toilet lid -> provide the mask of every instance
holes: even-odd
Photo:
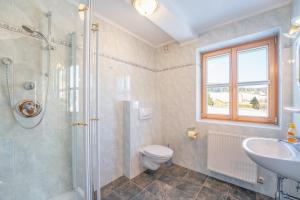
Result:
[[[143,148],[143,150],[144,154],[150,156],[154,157],[158,157],[165,158],[172,157],[173,153],[173,150],[167,147],[159,145],[150,145]]]

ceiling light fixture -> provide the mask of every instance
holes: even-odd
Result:
[[[158,7],[158,0],[132,0],[132,4],[133,6],[141,15],[145,16],[149,16],[153,14],[156,10]]]

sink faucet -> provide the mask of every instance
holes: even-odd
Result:
[[[280,139],[277,141],[281,142],[286,143],[292,146],[299,152],[300,152],[300,142],[295,143],[291,143],[286,140]],[[297,138],[298,140],[300,139],[298,138]]]

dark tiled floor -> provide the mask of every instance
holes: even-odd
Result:
[[[121,177],[105,186],[101,190],[103,200],[271,200],[273,199],[263,195],[223,182],[207,176],[176,165],[173,165],[169,167],[161,167],[158,171],[153,174],[145,172],[131,180],[125,177]]]

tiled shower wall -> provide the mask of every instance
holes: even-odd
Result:
[[[46,200],[64,193],[73,189],[72,178],[72,138],[69,117],[67,113],[67,90],[58,90],[62,88],[66,89],[65,80],[60,80],[57,74],[63,71],[70,66],[70,57],[71,49],[68,45],[55,43],[56,50],[52,51],[51,60],[50,86],[48,103],[48,107],[43,121],[36,129],[25,129],[20,127],[15,121],[10,110],[6,85],[6,67],[1,62],[0,69],[0,110],[1,114],[0,137],[0,200],[19,200],[23,199],[30,200]],[[15,93],[18,100],[28,97],[32,91],[25,91],[22,86],[25,81],[29,81],[38,80],[36,85],[39,101],[43,103],[41,96],[45,94],[45,87],[46,81],[41,78],[46,71],[46,52],[43,47],[41,40],[28,36],[24,32],[19,33],[22,24],[33,26],[45,33],[47,32],[47,20],[44,14],[49,11],[53,11],[52,27],[54,38],[65,41],[70,41],[70,33],[75,31],[82,26],[82,21],[77,24],[78,20],[77,8],[64,1],[56,0],[52,1],[34,0],[22,1],[24,0],[0,0],[1,13],[0,14],[1,25],[0,32],[0,58],[7,57],[13,59],[15,71]],[[8,23],[11,27],[2,25]],[[59,83],[63,85],[55,85]]]
[[[240,37],[265,31],[274,28],[280,28],[282,32],[286,32],[289,28],[289,24],[291,8],[287,6],[232,23],[201,34],[197,41],[182,46],[175,44],[168,45],[168,50],[161,48],[156,51],[157,65],[160,71],[157,75],[158,77],[161,102],[161,109],[162,117],[161,124],[164,142],[165,144],[169,144],[175,150],[174,159],[175,163],[194,170],[222,179],[267,195],[274,195],[275,189],[276,175],[262,168],[259,168],[259,176],[263,177],[265,181],[263,185],[258,184],[254,185],[249,184],[209,172],[206,167],[207,159],[207,135],[209,131],[219,131],[249,136],[270,137],[284,137],[288,124],[291,120],[291,115],[283,110],[281,106],[282,119],[280,128],[252,126],[243,126],[235,124],[200,122],[196,118],[196,97],[197,91],[196,82],[196,50],[199,48]],[[287,105],[291,104],[292,98],[292,67],[288,62],[291,52],[290,43],[286,38],[280,37],[280,66],[280,90],[282,98],[282,105]],[[200,134],[199,139],[192,141],[185,136],[186,129],[190,127],[196,127]],[[290,188],[295,189],[293,182]]]

